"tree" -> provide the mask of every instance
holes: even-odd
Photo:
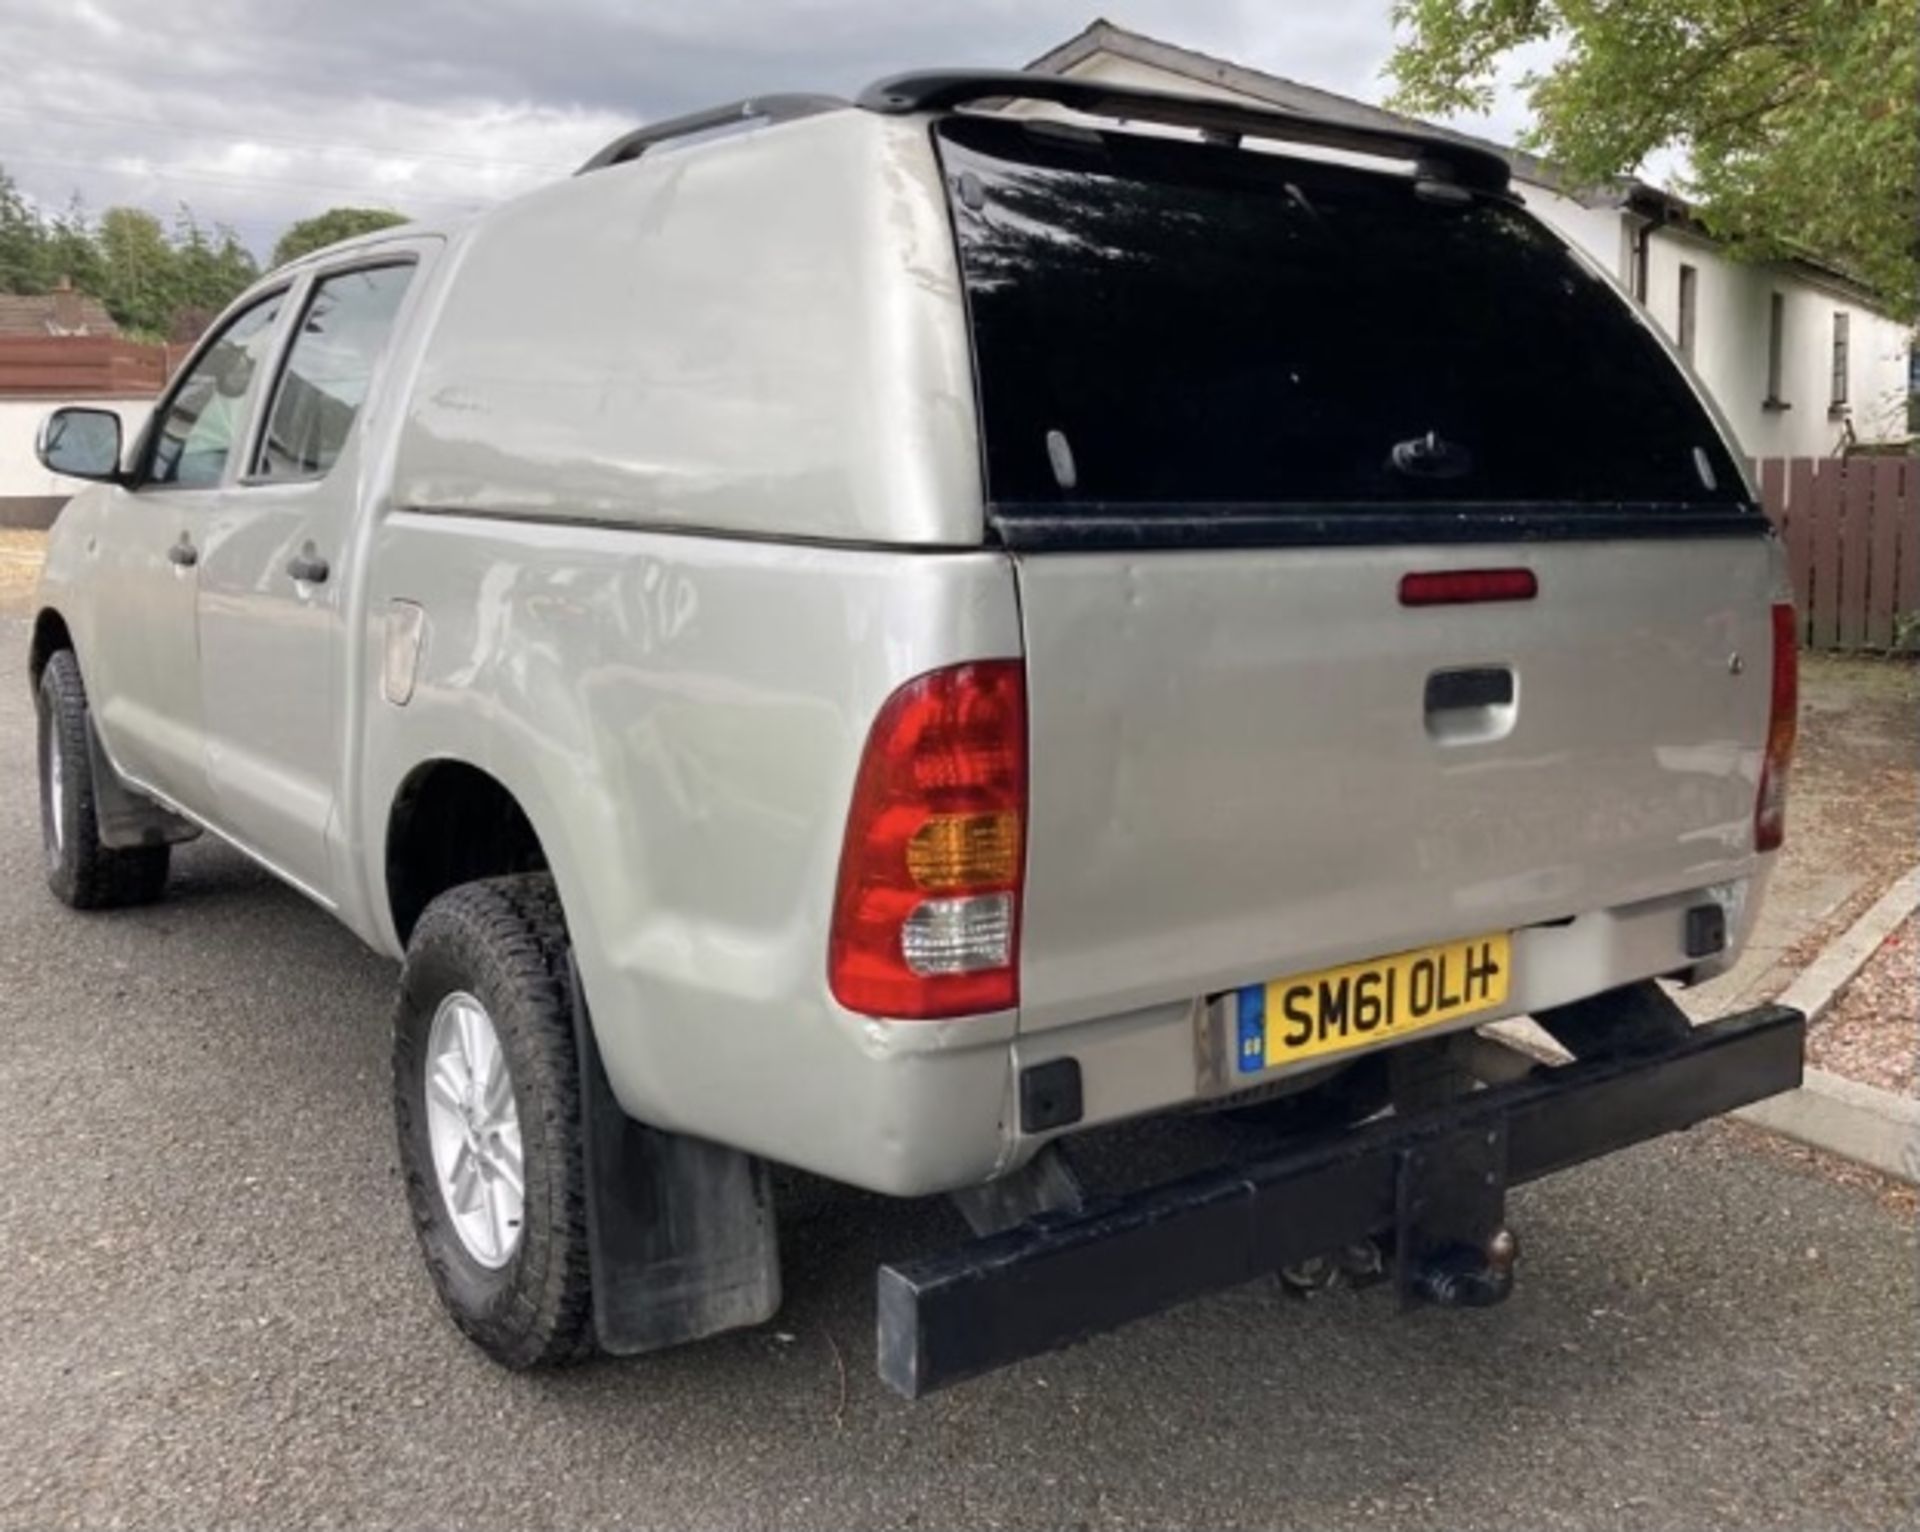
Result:
[[[259,271],[251,254],[241,245],[235,232],[225,225],[215,225],[211,231],[202,228],[191,209],[182,204],[177,212],[172,240],[174,255],[175,331],[181,314],[192,314],[191,334],[197,336],[208,321],[255,279]]]
[[[1738,258],[1771,259],[1797,254],[1821,257],[1852,273],[1905,313],[1920,315],[1920,0],[1395,0],[1394,17],[1404,34],[1390,61],[1396,107],[1429,115],[1487,107],[1497,68],[1516,50],[1544,43],[1556,48],[1556,61],[1524,81],[1537,123],[1523,142],[1559,163],[1580,184],[1596,184],[1628,172],[1663,147],[1684,150],[1691,167],[1679,189],[1697,204],[1705,224]]]
[[[155,339],[190,340],[259,274],[257,263],[233,229],[220,223],[206,228],[184,204],[178,208],[171,237],[151,213],[130,207],[111,208],[95,223],[76,194],[61,214],[49,217],[18,191],[4,170],[0,168],[0,292],[45,293],[66,277],[78,291],[100,298],[123,329]]]
[[[101,214],[97,238],[102,263],[101,296],[122,328],[163,339],[169,332],[174,311],[181,306],[174,252],[158,219],[152,214],[133,208],[113,207]]]
[[[97,295],[104,285],[104,271],[92,222],[81,199],[75,193],[62,214],[43,222],[45,270],[54,282],[65,276],[79,292]]]
[[[45,233],[37,211],[18,191],[14,183],[4,170],[0,170],[0,293],[36,293],[45,289]]]
[[[313,251],[342,240],[402,224],[408,221],[403,214],[383,209],[336,207],[316,216],[296,222],[287,229],[275,246],[270,265],[277,267]]]

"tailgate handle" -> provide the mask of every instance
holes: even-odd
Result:
[[[1427,713],[1511,706],[1515,690],[1513,671],[1503,665],[1438,671],[1429,676],[1426,683],[1425,706]]]

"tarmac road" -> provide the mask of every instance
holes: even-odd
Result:
[[[1920,1346],[1913,1219],[1874,1188],[1838,1182],[1732,1128],[1708,1127],[1521,1190],[1513,1202],[1525,1252],[1516,1297],[1492,1312],[1398,1314],[1384,1291],[1300,1301],[1259,1283],[910,1406],[872,1376],[872,1270],[877,1260],[957,1236],[959,1221],[940,1203],[898,1205],[803,1183],[784,1219],[788,1307],[774,1325],[659,1357],[528,1378],[495,1371],[440,1318],[414,1253],[391,1146],[385,1069],[391,967],[222,846],[187,847],[166,904],[134,914],[82,918],[56,907],[41,882],[22,622],[0,620],[0,1525],[660,1527],[1418,1527],[1913,1526],[1920,1497],[1913,1440]]]

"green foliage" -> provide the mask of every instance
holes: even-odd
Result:
[[[404,215],[385,209],[338,207],[291,225],[275,245],[270,265],[277,267],[330,244],[408,222]]]
[[[1397,107],[1429,115],[1487,107],[1498,67],[1517,50],[1548,44],[1556,61],[1524,80],[1536,124],[1525,141],[1587,185],[1630,172],[1650,154],[1667,146],[1684,150],[1692,168],[1681,190],[1698,204],[1709,229],[1745,259],[1815,254],[1857,275],[1902,312],[1920,317],[1920,0],[1475,0],[1395,0],[1394,15],[1403,37],[1389,64]]]
[[[174,253],[161,222],[149,212],[117,206],[104,212],[96,235],[104,269],[101,295],[117,322],[131,329],[166,334],[178,301]]]
[[[0,292],[32,291],[38,272],[37,221],[8,176],[0,170]]]
[[[252,255],[239,243],[232,230],[217,225],[211,232],[201,227],[188,207],[181,205],[176,216],[172,239],[174,308],[168,339],[185,342],[197,337],[235,295],[246,288],[259,273]]]
[[[42,221],[43,276],[48,287],[66,276],[80,292],[98,295],[105,285],[105,269],[91,220],[79,198],[75,195],[61,214]]]
[[[230,227],[202,225],[188,206],[178,207],[170,230],[151,212],[131,207],[111,207],[94,220],[76,196],[59,215],[48,215],[22,194],[0,167],[0,293],[44,294],[66,277],[78,291],[100,298],[124,332],[155,339],[190,341],[260,274],[257,261]],[[380,209],[336,208],[290,226],[274,249],[275,266],[336,241],[406,222],[404,215]]]
[[[257,263],[231,228],[204,228],[187,207],[180,207],[171,234],[153,214],[136,208],[110,207],[95,222],[76,197],[60,215],[48,216],[22,197],[4,171],[0,170],[0,292],[44,293],[68,278],[77,290],[100,298],[123,331],[163,339],[189,339],[258,275]]]

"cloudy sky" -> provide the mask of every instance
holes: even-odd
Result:
[[[883,74],[937,65],[1018,66],[1084,27],[1097,0],[748,0],[483,0],[0,0],[0,163],[35,201],[55,210],[77,191],[93,211],[121,202],[167,214],[186,201],[203,221],[231,223],[262,257],[288,221],[340,204],[389,206],[423,218],[456,215],[570,171],[600,145],[635,124],[745,95],[792,88],[847,93]],[[1151,35],[1364,99],[1379,100],[1392,36],[1388,0],[1111,0],[1109,19]],[[1509,140],[1524,118],[1516,95],[1506,92],[1491,119],[1459,125]]]

